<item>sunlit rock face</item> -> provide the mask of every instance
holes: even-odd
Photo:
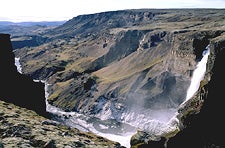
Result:
[[[48,93],[49,93],[48,100],[49,104],[57,107],[66,112],[75,112],[89,117],[93,117],[102,122],[105,121],[103,128],[107,134],[105,123],[118,123],[117,125],[127,124],[140,130],[138,140],[131,141],[134,144],[146,143],[152,140],[158,140],[162,137],[169,138],[185,127],[184,120],[189,113],[195,113],[199,112],[207,90],[200,95],[199,91],[210,81],[211,73],[215,58],[215,51],[213,47],[207,60],[206,70],[206,74],[203,72],[200,80],[192,93],[187,92],[191,84],[192,78],[199,62],[203,58],[202,54],[206,47],[214,41],[224,36],[221,28],[225,23],[222,19],[223,10],[208,10],[204,11],[198,10],[129,10],[125,11],[109,12],[76,17],[67,22],[63,25],[42,35],[48,38],[45,44],[32,48],[26,48],[15,50],[16,57],[20,57],[23,73],[31,76],[35,79],[44,80],[49,84]],[[117,131],[122,130],[123,129],[118,127]],[[187,93],[192,95],[187,97]]]

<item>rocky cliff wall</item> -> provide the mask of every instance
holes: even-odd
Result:
[[[184,124],[186,128],[169,140],[167,144],[168,148],[172,148],[179,145],[179,146],[184,147],[182,146],[189,147],[199,147],[222,148],[224,145],[224,139],[222,136],[225,130],[225,123],[221,115],[224,110],[224,104],[222,103],[224,96],[224,90],[223,86],[225,83],[225,74],[224,67],[222,63],[224,63],[225,51],[225,42],[223,38],[219,39],[216,39],[212,41],[214,52],[215,50],[215,60],[214,65],[211,72],[211,79],[208,84],[200,88],[199,92],[196,98],[204,99],[204,102],[199,113],[197,114],[193,114],[189,116],[184,120]],[[208,67],[212,66],[209,62]]]
[[[144,132],[139,132],[138,134],[134,135],[131,141],[131,145],[143,148],[147,147],[161,148],[192,147],[201,148],[205,147],[210,148],[221,148],[224,146],[224,142],[223,137],[220,136],[225,132],[224,125],[224,121],[221,115],[223,111],[223,105],[222,100],[224,97],[223,91],[223,87],[222,87],[225,82],[223,66],[225,53],[225,47],[224,34],[217,34],[217,32],[211,33],[213,32],[203,33],[199,33],[199,35],[197,38],[202,38],[200,39],[193,39],[193,48],[201,48],[208,43],[210,44],[211,52],[207,64],[207,70],[204,78],[201,82],[200,87],[196,94],[188,101],[177,111],[179,112],[178,119],[181,121],[180,126],[181,131],[178,132],[168,133],[163,136],[155,141],[151,141],[152,136]],[[201,56],[196,50],[195,54],[197,59]],[[201,35],[200,34],[204,34],[204,37],[200,37]],[[198,40],[198,42],[195,41]]]
[[[15,62],[15,58],[12,47],[9,34],[0,34],[0,65],[1,69],[0,76],[0,82],[1,88],[0,95],[0,99],[4,101],[12,103],[16,105],[30,109],[36,111],[37,113],[46,117],[50,116],[49,115],[46,111],[45,99],[44,88],[44,84],[35,82],[30,77],[23,75],[17,72],[17,68],[14,64]]]

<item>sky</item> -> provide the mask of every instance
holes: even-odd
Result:
[[[109,11],[129,9],[153,8],[155,9],[166,8],[225,8],[225,0],[6,0],[2,0],[0,6],[1,4],[0,13],[0,21],[26,22],[27,21],[59,21],[72,19],[73,17],[84,14],[89,14],[102,12]]]

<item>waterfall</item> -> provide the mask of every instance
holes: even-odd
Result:
[[[209,54],[210,54],[210,50],[209,45],[205,48],[207,49],[203,51],[202,56],[203,56],[201,60],[197,65],[196,69],[194,70],[193,75],[191,79],[191,83],[187,91],[186,100],[186,101],[190,99],[190,98],[194,96],[194,95],[197,91],[199,89],[200,83],[204,78],[204,77],[206,70],[206,66]]]
[[[116,126],[115,121],[107,120],[101,120],[94,117],[90,117],[76,112],[66,112],[48,103],[47,99],[49,95],[48,90],[49,85],[46,81],[38,80],[33,80],[36,82],[40,81],[45,84],[46,111],[57,115],[60,120],[65,124],[71,127],[80,129],[82,131],[87,132],[92,132],[98,135],[120,143],[123,147],[124,146],[128,148],[130,147],[130,140],[132,136],[137,132],[137,128],[133,125],[129,123],[122,122]],[[200,83],[203,79],[206,71],[206,66],[208,58],[210,51],[209,44],[202,54],[202,59],[198,63],[191,79],[191,83],[187,91],[186,99],[183,103],[190,99],[197,91],[199,89]],[[179,122],[180,122],[177,118],[178,112],[167,122],[164,123],[156,120],[146,120],[146,125],[148,125],[147,129],[150,129],[151,131],[155,131],[156,135],[161,135],[164,133],[169,133],[174,131],[178,129],[179,131]],[[15,58],[15,64],[19,73],[22,73],[22,68],[20,62],[20,58]],[[129,118],[131,116],[126,115],[126,118]],[[113,131],[121,131],[119,133]],[[144,123],[139,121],[139,123]],[[142,41],[144,41],[144,37]],[[145,118],[143,115],[143,119]],[[142,125],[137,125],[140,126]]]
[[[122,146],[124,146],[128,148],[130,147],[130,140],[132,136],[136,133],[137,129],[134,127],[124,123],[120,123],[117,127],[115,121],[107,120],[102,120],[92,117],[87,116],[76,112],[66,112],[59,108],[52,105],[48,103],[47,98],[48,100],[49,94],[48,89],[50,84],[48,84],[46,80],[35,80],[35,79],[32,81],[37,82],[41,82],[45,84],[45,88],[44,89],[45,93],[46,111],[56,115],[58,116],[56,118],[60,120],[61,122],[70,127],[79,129],[80,131],[87,132],[91,132],[99,136],[101,136],[113,141],[119,142]],[[20,61],[20,58],[15,58],[15,66],[17,67],[17,71],[22,74],[22,69]],[[114,129],[116,131],[123,131],[120,133],[114,133]]]
[[[21,74],[22,74],[22,67],[20,63],[20,58],[15,58],[15,66],[17,67],[17,71]]]

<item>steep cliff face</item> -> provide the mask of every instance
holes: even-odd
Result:
[[[224,147],[224,138],[221,137],[225,130],[224,125],[225,123],[223,119],[218,116],[223,110],[223,105],[222,101],[223,95],[223,90],[222,86],[225,82],[224,76],[224,72],[222,64],[224,61],[225,52],[224,35],[212,40],[212,43],[214,51],[215,60],[211,72],[211,81],[199,90],[199,95],[197,95],[197,98],[204,99],[204,102],[201,109],[198,114],[193,114],[189,116],[184,120],[184,124],[186,128],[168,141],[168,147],[174,147],[177,145],[184,145],[190,147]],[[210,69],[212,63],[208,63],[208,68]],[[187,141],[186,139],[190,139]]]
[[[215,79],[214,69],[217,57],[224,47],[223,37],[225,31],[224,10],[193,10],[132,10],[113,12],[108,12],[90,15],[79,16],[72,19],[63,25],[46,33],[44,36],[48,38],[46,43],[34,48],[23,48],[15,51],[16,56],[21,58],[23,73],[31,76],[35,79],[44,79],[51,84],[49,90],[50,95],[48,99],[49,103],[66,111],[74,111],[85,115],[99,118],[102,120],[113,119],[120,123],[126,123],[141,129],[133,138],[131,142],[134,146],[141,145],[144,143],[155,144],[149,141],[156,140],[160,140],[160,137],[165,137],[160,141],[162,146],[170,138],[172,139],[167,142],[168,146],[173,144],[172,137],[187,126],[193,114],[198,113],[205,102],[210,95],[210,90]],[[210,55],[208,61],[206,74],[200,85],[200,88],[193,98],[182,104],[185,100],[187,90],[190,84],[192,76],[197,64],[202,59],[202,53],[205,49],[207,45],[210,45]],[[178,125],[172,123],[174,128],[170,129],[167,125],[168,121],[178,112],[177,118],[181,121]],[[210,79],[213,81],[209,83]]]
[[[14,66],[15,61],[15,57],[13,51],[10,39],[10,35],[6,34],[0,34],[0,63],[1,67],[0,80],[1,84],[0,99],[7,102],[13,103],[19,106],[34,110],[35,111],[39,114],[48,117],[49,115],[46,111],[45,99],[44,88],[44,84],[40,83],[33,82],[32,78],[21,74],[17,72],[17,69],[15,65]]]
[[[224,132],[224,123],[223,119],[216,115],[220,114],[222,110],[223,106],[220,99],[223,96],[222,85],[225,81],[223,76],[224,72],[221,64],[224,60],[224,33],[218,36],[217,32],[212,33],[212,31],[208,32],[209,33],[204,32],[204,39],[198,39],[197,45],[201,46],[210,42],[211,54],[209,57],[207,64],[207,70],[204,78],[201,82],[200,87],[195,95],[181,107],[178,111],[179,115],[177,117],[181,122],[180,126],[181,132],[176,131],[168,133],[161,137],[157,139],[157,142],[153,141],[152,135],[145,132],[140,132],[132,137],[131,142],[133,146],[144,147],[148,147],[152,146],[161,148],[165,147],[169,148],[180,147],[223,147],[224,144],[223,139],[220,135]],[[145,142],[148,141],[148,144]]]
[[[166,14],[167,13],[163,11],[151,10],[153,11],[143,10],[120,10],[122,11],[118,11],[104,12],[95,14],[85,15],[81,15],[73,18],[64,24],[58,27],[54,30],[48,32],[46,35],[47,36],[51,37],[50,40],[53,38],[73,37],[75,36],[79,38],[82,38],[94,35],[94,36],[98,34],[98,32],[108,32],[109,29],[116,28],[121,28],[125,27],[136,26],[145,25],[153,21],[154,16]]]

